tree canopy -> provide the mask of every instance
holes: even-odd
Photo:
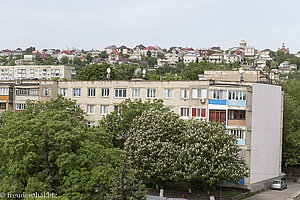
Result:
[[[25,111],[15,114],[9,111],[4,112],[1,116],[0,137],[0,169],[1,173],[0,180],[0,191],[4,192],[17,193],[49,192],[68,199],[90,199],[91,196],[96,196],[100,199],[105,199],[104,197],[113,185],[114,177],[122,161],[121,157],[122,153],[119,149],[116,149],[110,144],[104,131],[98,128],[88,128],[83,118],[83,111],[75,107],[75,102],[63,98],[60,96],[55,100],[43,103],[38,103],[28,102]]]
[[[141,114],[141,116],[134,119],[129,134],[129,136],[125,144],[125,151],[134,171],[139,178],[150,180],[157,184],[161,184],[167,181],[183,181],[190,182],[194,181],[201,182],[203,186],[212,187],[221,182],[228,181],[235,181],[248,176],[248,171],[244,159],[239,156],[238,149],[235,136],[228,134],[224,125],[212,122],[204,122],[197,120],[184,121],[177,115],[172,112],[162,110],[154,111],[150,110]]]

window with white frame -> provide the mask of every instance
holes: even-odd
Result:
[[[235,135],[237,139],[245,139],[245,130],[228,130],[229,134],[231,134]]]
[[[0,95],[9,95],[9,88],[3,87],[1,87],[0,90]]]
[[[80,97],[81,95],[81,88],[73,88],[73,97]]]
[[[165,96],[164,94],[165,98],[174,98],[174,89],[166,89],[164,90],[165,92]]]
[[[212,99],[226,99],[226,90],[209,90],[209,98]]]
[[[90,114],[95,114],[95,105],[87,105],[87,113]]]
[[[109,105],[101,105],[101,113],[102,115],[106,115],[109,114]]]
[[[248,92],[244,91],[230,90],[228,92],[228,99],[231,100],[246,100],[246,93]]]
[[[87,123],[88,128],[89,127],[91,127],[95,126],[95,122],[89,121]]]
[[[101,88],[101,97],[109,97],[109,88]]]
[[[60,88],[60,94],[65,97],[69,96],[68,95],[68,89],[66,88]]]
[[[42,88],[42,95],[45,96],[49,96],[50,94],[50,88]]]
[[[118,112],[116,113],[121,113],[121,109],[122,107],[118,105],[114,105],[114,111]]]
[[[191,108],[191,116],[194,118],[205,118],[206,116],[206,108],[197,108],[193,107],[195,108]]]
[[[115,97],[118,98],[126,98],[126,89],[121,88],[119,89],[115,89]]]
[[[95,97],[96,95],[96,89],[94,88],[88,88],[88,97]]]
[[[181,98],[186,99],[190,98],[189,97],[189,89],[182,89],[180,90],[181,92]]]
[[[27,104],[23,103],[17,103],[16,106],[16,110],[24,110],[25,109],[25,105]]]
[[[140,98],[140,88],[132,88],[132,98]]]
[[[207,90],[206,89],[194,88],[192,90],[192,98],[206,98],[207,97],[206,92],[207,94]]]
[[[147,89],[146,97],[149,98],[155,98],[156,96],[156,89]]]
[[[163,108],[169,109],[170,112],[173,112],[174,111],[174,107],[165,107]]]
[[[187,107],[181,107],[180,110],[180,117],[189,117],[189,108]]]
[[[76,104],[75,106],[76,108],[80,108],[80,104]]]
[[[26,69],[18,69],[18,78],[25,78],[26,76]]]
[[[37,88],[17,88],[16,91],[16,95],[19,96],[39,96],[39,89]]]

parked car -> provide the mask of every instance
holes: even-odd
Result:
[[[287,184],[282,180],[274,180],[272,184],[271,185],[271,189],[280,189],[278,190],[286,189],[287,188]]]

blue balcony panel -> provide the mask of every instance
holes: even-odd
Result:
[[[209,99],[209,104],[218,105],[226,105],[227,101],[226,100],[216,99]]]
[[[246,100],[228,100],[228,105],[231,106],[235,106],[246,107]]]

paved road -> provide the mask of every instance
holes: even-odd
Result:
[[[267,190],[253,196],[249,198],[243,200],[285,200],[290,197],[295,193],[300,190],[300,183],[294,183],[288,182],[288,188],[281,191],[279,190],[273,190],[267,189]]]

